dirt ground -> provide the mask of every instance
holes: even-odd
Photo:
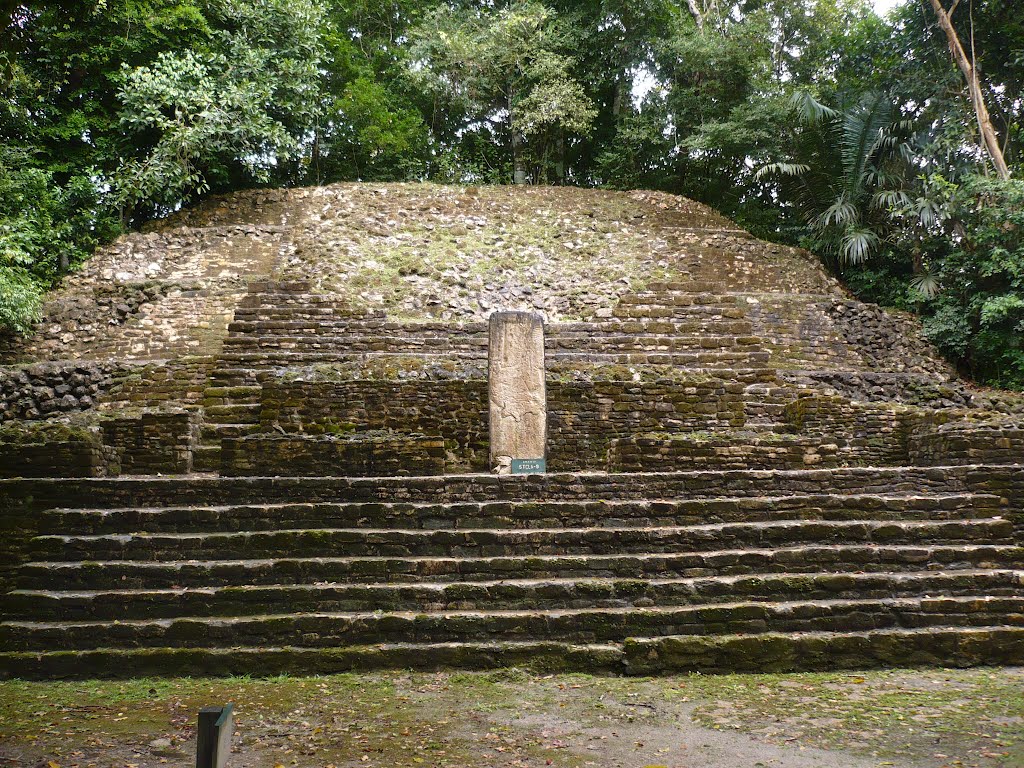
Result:
[[[877,766],[1019,768],[1024,765],[1024,668],[910,671],[824,674],[696,676],[631,679],[569,675],[540,676],[516,670],[483,673],[373,673],[311,678],[167,679],[46,683],[0,682],[0,766],[43,768],[140,768],[195,765],[195,717],[200,706],[235,702],[237,726],[230,766],[260,768],[371,766],[439,766],[512,768],[523,766],[591,766],[631,768],[869,768]]]

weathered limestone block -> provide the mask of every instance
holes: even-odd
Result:
[[[489,329],[489,356],[488,360],[489,402],[490,465],[499,474],[510,473],[512,459],[540,459],[545,457],[546,435],[546,409],[543,320],[537,313],[517,312],[497,312],[491,315]]]

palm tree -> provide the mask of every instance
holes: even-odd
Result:
[[[806,92],[796,92],[790,101],[798,123],[794,136],[794,161],[768,164],[758,171],[757,178],[778,177],[783,194],[791,198],[812,231],[817,249],[837,267],[864,262],[879,248],[892,224],[895,211],[904,211],[915,202],[907,192],[908,182],[916,176],[911,121],[902,118],[897,107],[882,93],[868,92],[846,111],[828,108]]]

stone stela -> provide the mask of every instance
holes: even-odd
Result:
[[[489,393],[490,467],[498,474],[525,474],[545,471],[546,439],[546,404],[543,318],[536,313],[517,311],[493,312],[489,321],[488,387]]]

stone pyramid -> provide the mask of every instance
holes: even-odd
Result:
[[[669,195],[568,189],[369,184],[241,193],[209,201],[111,244],[53,295],[35,337],[3,346],[0,373],[0,506],[6,556],[0,569],[0,675],[33,677],[304,672],[383,667],[486,667],[509,665],[622,672],[828,669],[900,664],[1022,663],[1024,650],[1024,399],[967,383],[930,348],[913,319],[853,300],[806,252],[760,241],[702,205]],[[546,474],[494,475],[489,464],[487,318],[505,308],[543,315],[547,423]]]

